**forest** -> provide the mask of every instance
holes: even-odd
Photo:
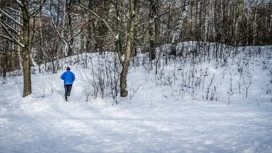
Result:
[[[272,9],[272,0],[0,0],[0,153],[7,153],[272,153]],[[67,71],[73,72],[70,95],[66,92],[65,81],[60,78]]]
[[[7,76],[16,75],[23,75],[23,98],[32,93],[31,76],[33,72],[32,66],[36,65],[40,66],[50,63],[53,65],[45,70],[55,73],[62,68],[58,61],[63,58],[86,53],[96,53],[103,54],[106,52],[112,52],[116,53],[117,57],[114,63],[120,67],[117,83],[119,87],[115,90],[120,92],[120,96],[124,97],[128,96],[127,85],[127,77],[131,61],[138,53],[147,53],[151,67],[157,67],[158,62],[157,58],[162,55],[167,56],[166,61],[177,57],[187,59],[192,62],[197,62],[197,59],[209,59],[211,55],[217,62],[223,62],[226,60],[225,55],[231,56],[235,56],[237,52],[226,53],[225,50],[221,50],[218,44],[223,44],[231,47],[250,46],[259,46],[272,45],[272,2],[261,0],[12,0],[8,1],[4,0],[0,0],[0,73],[4,81]],[[194,49],[189,50],[184,46],[178,46],[182,42],[194,42]],[[210,52],[209,47],[218,46]],[[197,49],[204,46],[204,49]]]

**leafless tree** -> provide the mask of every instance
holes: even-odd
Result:
[[[41,1],[40,0],[36,1],[28,0],[14,0],[10,1],[5,8],[0,8],[0,14],[1,18],[0,20],[1,28],[3,28],[2,32],[4,31],[5,33],[0,33],[0,37],[1,37],[10,41],[14,43],[19,46],[19,49],[18,49],[21,53],[22,60],[23,64],[23,75],[24,81],[23,97],[30,95],[32,91],[31,80],[31,54],[32,42],[33,42],[32,38],[33,34],[31,34],[31,27],[34,21],[33,18],[40,10],[40,9],[45,2],[45,0]]]

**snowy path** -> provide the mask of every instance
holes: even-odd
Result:
[[[217,102],[182,100],[164,96],[161,91],[170,89],[158,87],[144,75],[139,71],[129,77],[129,85],[135,84],[134,88],[140,87],[132,101],[127,102],[123,101],[118,105],[111,105],[114,103],[108,99],[97,99],[90,102],[86,102],[83,91],[90,81],[91,75],[91,71],[79,68],[74,70],[77,77],[72,90],[71,101],[64,103],[63,94],[63,83],[59,78],[61,73],[55,74],[38,74],[33,76],[33,92],[31,96],[25,98],[21,98],[22,88],[21,78],[9,78],[8,84],[0,84],[0,153],[117,153],[121,152],[128,153],[230,153],[272,153],[272,103],[268,101],[271,96],[266,94],[258,97],[259,101],[249,100],[247,102],[233,103],[229,105],[225,102]],[[260,88],[259,84],[256,84],[256,88]]]
[[[226,153],[233,152],[256,153],[269,153],[272,149],[272,122],[272,113],[267,110],[267,107],[259,107],[245,106],[244,108],[224,105],[216,103],[209,103],[187,104],[177,103],[170,105],[159,103],[151,107],[149,104],[143,105],[126,104],[114,106],[98,100],[93,103],[87,103],[83,101],[79,101],[63,102],[62,96],[58,93],[53,94],[45,98],[34,98],[28,97],[24,99],[20,98],[19,102],[14,95],[8,96],[14,88],[11,88],[0,93],[1,98],[0,103],[0,147],[1,153],[60,153],[121,152],[183,152],[215,152]]]

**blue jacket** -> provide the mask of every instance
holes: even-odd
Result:
[[[64,85],[74,84],[73,83],[73,82],[75,79],[75,75],[73,74],[74,73],[69,70],[68,70],[61,75],[61,79],[64,80]]]

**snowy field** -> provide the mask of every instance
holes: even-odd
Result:
[[[208,61],[204,61],[199,64],[192,64],[177,62],[165,64],[159,61],[160,65],[157,76],[154,69],[146,68],[149,66],[136,62],[131,65],[128,80],[128,88],[129,94],[128,98],[122,99],[118,97],[114,99],[110,97],[110,91],[106,90],[102,99],[101,92],[94,90],[96,73],[104,72],[103,68],[99,71],[94,69],[109,63],[99,59],[99,54],[84,56],[87,63],[73,64],[66,59],[61,62],[61,69],[55,74],[48,72],[37,73],[32,75],[33,94],[22,99],[22,76],[8,77],[6,83],[0,85],[0,153],[117,153],[121,152],[128,153],[272,153],[272,58],[267,56],[267,52],[271,52],[271,48],[263,50],[261,56],[251,57],[237,56],[233,61],[229,58],[225,64]],[[64,88],[60,77],[66,66],[70,66],[76,77],[69,102],[65,102],[63,98]],[[107,75],[103,73],[98,76]]]

